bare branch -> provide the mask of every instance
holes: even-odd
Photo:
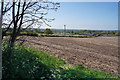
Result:
[[[17,33],[18,35],[22,24],[24,12],[25,11],[24,7],[25,9],[26,2],[24,2],[22,10],[21,19],[20,24],[17,31]]]
[[[27,29],[34,24],[34,21],[25,28],[22,30],[26,30]]]
[[[51,25],[47,24],[42,18],[42,20],[47,26],[51,27]]]
[[[13,6],[12,4],[7,10],[7,6],[10,4],[7,4],[4,11],[3,10],[3,15],[10,10]]]

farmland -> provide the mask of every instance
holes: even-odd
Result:
[[[103,71],[109,73],[117,74],[118,73],[117,69],[118,69],[118,37],[103,37],[85,38],[80,38],[62,37],[35,37],[26,36],[22,37],[25,39],[24,45],[28,47],[43,51],[49,54],[58,58],[60,58],[64,60],[68,63],[73,65],[80,64],[84,66],[85,67],[91,68],[91,69]]]
[[[75,2],[61,2],[49,0],[41,0],[36,2],[29,0],[27,1],[25,0],[21,2],[21,0],[12,0],[12,2],[6,2],[3,0],[1,0],[0,19],[0,43],[1,65],[0,78],[4,80],[8,79],[12,80],[13,79],[33,79],[38,80],[36,79],[43,80],[79,80],[83,79],[88,80],[105,79],[110,80],[111,78],[114,80],[120,80],[120,71],[119,73],[120,63],[119,54],[118,37],[120,36],[119,31],[118,18],[118,6],[119,6],[118,2],[109,3],[109,2],[105,3],[101,2],[100,3],[96,2],[92,2],[88,3],[84,2],[83,3]]]

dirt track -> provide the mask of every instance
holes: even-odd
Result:
[[[55,56],[62,59],[67,60],[65,61],[71,64],[81,64],[86,67],[92,68],[92,69],[104,71],[108,73],[112,73],[116,74],[118,73],[117,69],[118,69],[118,38],[116,37],[106,37],[88,38],[77,38],[59,37],[24,37],[27,41],[23,44],[25,45],[29,46],[27,47],[35,48],[39,50],[41,50],[53,56]]]

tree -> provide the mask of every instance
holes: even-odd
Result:
[[[2,16],[3,12],[3,4],[4,6],[3,0],[1,0],[0,15],[0,73],[1,75],[2,73],[2,22],[3,14]],[[0,79],[3,77],[0,75]]]
[[[43,23],[47,25],[47,26],[51,26],[50,25],[46,23],[49,22],[50,22],[54,20],[55,19],[50,19],[43,17],[48,14],[47,11],[50,10],[57,10],[59,6],[59,3],[52,2],[44,0],[39,2],[31,2],[31,0],[27,0],[27,1],[25,0],[21,2],[21,0],[13,0],[13,2],[9,4],[6,4],[4,7],[4,11],[7,10],[8,10],[6,15],[5,13],[3,17],[4,21],[3,19],[3,24],[6,29],[4,33],[6,33],[11,27],[12,29],[12,33],[9,40],[10,47],[13,47],[16,39],[20,32],[21,31],[25,30],[25,29],[29,28],[33,25],[36,26],[34,25],[38,26],[36,25],[41,25],[41,23]],[[11,9],[12,13],[10,11]],[[9,17],[6,17],[7,16]]]
[[[74,31],[72,30],[71,32],[73,36]]]
[[[45,31],[44,29],[44,33],[47,34],[53,34],[53,32],[48,28],[47,27]]]

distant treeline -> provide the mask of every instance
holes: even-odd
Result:
[[[64,29],[51,29],[54,34],[58,34],[65,33],[69,35],[84,35],[97,36],[95,37],[100,36],[118,36],[119,34],[118,30],[73,30],[69,29],[64,32]],[[43,31],[45,30],[40,30]]]
[[[68,33],[75,35],[75,34],[82,35],[86,35],[99,36],[118,36],[118,31],[113,30],[115,31],[109,31],[99,30],[101,31],[97,30],[82,30],[76,31],[72,30],[68,30],[68,31],[65,32]]]
[[[60,35],[64,33],[66,33],[66,35],[85,35],[98,37],[99,36],[119,36],[119,32],[116,30],[68,30],[64,31],[64,29],[47,29],[49,28],[45,29],[38,29],[32,28],[34,29],[30,28],[25,30],[23,31],[25,32],[21,31],[20,35],[26,35],[30,36],[28,35],[33,36],[35,35],[36,36],[39,34],[52,34],[50,35],[55,34]],[[5,33],[3,32],[7,29],[3,28],[2,31],[3,34],[1,35],[10,35],[12,30],[13,29],[9,29],[9,31]]]

